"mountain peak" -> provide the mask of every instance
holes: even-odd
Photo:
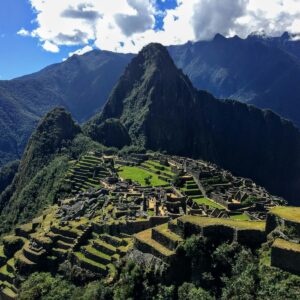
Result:
[[[79,126],[75,124],[70,114],[65,109],[60,107],[56,107],[46,114],[40,122],[38,126],[32,135],[26,148],[23,158],[21,162],[21,168],[26,169],[24,166],[30,163],[33,165],[38,165],[42,166],[51,156],[56,153],[62,148],[78,134],[82,131]]]
[[[219,33],[218,33],[214,36],[213,41],[221,41],[226,40],[226,37]]]
[[[137,57],[133,59],[132,64],[138,63],[139,64],[144,64],[146,68],[147,67],[148,67],[150,63],[151,65],[155,65],[158,67],[174,66],[175,69],[175,66],[170,56],[168,50],[162,45],[158,43],[151,43],[146,46],[142,48],[142,50],[138,53]]]

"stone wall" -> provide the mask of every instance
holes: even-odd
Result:
[[[152,239],[158,242],[162,245],[171,250],[175,250],[178,244],[178,241],[173,240],[160,233],[159,231],[154,228],[153,230],[152,228]]]
[[[277,215],[270,213],[268,213],[266,223],[266,233],[268,234],[272,231],[277,227],[280,227],[284,229],[293,228],[294,233],[299,237],[300,237],[300,223],[298,222],[292,222],[294,221],[284,219]]]
[[[286,249],[278,247],[273,245],[271,249],[271,265],[275,267],[277,267],[281,269],[295,274],[300,275],[300,252],[294,251],[290,249]]]
[[[266,241],[266,234],[264,231],[247,229],[237,229],[236,232],[235,241],[241,244],[251,248],[256,248]]]

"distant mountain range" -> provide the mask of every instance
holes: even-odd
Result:
[[[52,65],[34,74],[8,81],[0,81],[0,167],[8,161],[18,158],[20,158],[28,140],[39,119],[47,112],[53,108],[61,105],[71,112],[74,118],[79,122],[85,121],[101,108],[125,67],[131,59],[132,55],[126,55],[104,51],[99,51],[95,50],[82,56],[74,56],[63,63]]]
[[[300,179],[300,132],[293,124],[270,111],[264,111],[240,102],[231,100],[221,101],[205,91],[199,91],[193,86],[188,76],[176,67],[166,48],[159,44],[150,44],[134,57],[113,89],[102,111],[94,116],[81,128],[73,122],[71,115],[62,108],[55,108],[44,117],[30,138],[20,162],[16,162],[2,169],[0,173],[0,216],[3,221],[0,233],[11,229],[14,224],[28,220],[44,207],[56,201],[64,190],[63,180],[71,161],[75,161],[84,153],[91,151],[113,153],[114,149],[104,146],[122,148],[122,152],[152,150],[207,160],[232,171],[236,175],[252,178],[275,194],[285,197],[290,204],[299,205]]]
[[[231,100],[221,101],[205,91],[200,91],[194,88],[190,80],[181,70],[177,69],[167,50],[159,44],[151,44],[146,47],[134,58],[113,90],[102,112],[98,114],[84,126],[84,131],[95,140],[101,143],[106,140],[114,133],[116,141],[124,141],[123,145],[110,143],[108,146],[124,146],[130,143],[142,149],[148,149],[183,156],[199,158],[213,162],[220,166],[230,170],[240,176],[249,177],[267,188],[273,193],[286,197],[291,203],[296,202],[300,191],[300,132],[291,122],[287,121],[270,111],[264,111],[240,102]],[[112,127],[113,131],[107,130],[108,125]],[[106,131],[102,130],[105,123]]]
[[[274,38],[270,38],[263,36],[251,35],[246,39],[242,39],[236,36],[232,38],[226,38],[219,34],[211,41],[190,43],[180,46],[171,46],[169,50],[177,66],[182,69],[190,78],[194,86],[200,89],[207,90],[218,98],[233,99],[252,104],[260,108],[265,108],[270,109],[284,117],[291,120],[299,127],[300,125],[300,41],[292,41],[290,36],[286,33],[280,37]]]
[[[179,46],[170,46],[168,49],[176,65],[188,75],[195,87],[206,90],[219,98],[234,99],[249,103],[261,108],[269,108],[280,115],[293,121],[298,127],[300,124],[300,41],[294,41],[292,36],[286,33],[279,37],[273,38],[257,35],[250,35],[246,40],[238,37],[228,38],[218,35],[211,41],[203,42],[189,43]],[[57,106],[62,106],[69,110],[78,122],[84,122],[103,107],[113,87],[134,55],[130,54],[119,54],[105,51],[95,50],[81,56],[75,55],[64,62],[50,66],[34,74],[8,81],[0,81],[0,167],[9,161],[20,158],[30,135],[41,116],[51,109]]]

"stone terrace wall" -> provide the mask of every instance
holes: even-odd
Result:
[[[287,249],[276,246],[275,242],[271,250],[271,265],[282,269],[295,274],[300,275],[300,253],[299,251],[295,251],[291,249]]]

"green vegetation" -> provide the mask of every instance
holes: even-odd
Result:
[[[20,162],[17,160],[18,161],[14,161],[10,162],[1,168],[1,165],[0,168],[0,194],[4,191],[6,187],[10,185],[14,177],[17,172],[19,165]]]
[[[138,167],[133,167],[125,166],[120,168],[118,173],[121,178],[125,180],[130,179],[138,183],[143,186],[160,186],[165,185],[168,183],[158,178],[158,175],[155,174],[147,171]],[[149,181],[146,179],[147,177]],[[151,178],[149,177],[152,176]]]
[[[193,201],[200,205],[207,205],[211,207],[220,209],[224,209],[224,207],[223,206],[208,198],[204,198],[203,197],[199,198],[193,198]]]
[[[171,256],[175,254],[175,252],[170,250],[162,245],[156,241],[152,239],[152,229],[148,229],[148,230],[143,231],[135,235],[135,238],[140,241],[140,242],[150,246],[150,247],[155,249],[156,250],[164,256]]]
[[[278,216],[278,217],[295,222],[300,223],[300,208],[298,207],[293,207],[285,206],[287,207],[282,206],[278,206],[271,209],[270,212],[271,213]]]
[[[0,228],[0,235],[8,231],[16,224],[27,222],[39,213],[48,205],[52,205],[59,198],[69,194],[72,190],[71,186],[64,181],[65,175],[70,166],[69,162],[91,151],[101,152],[110,150],[82,135],[78,126],[72,121],[71,116],[62,109],[56,109],[46,115],[33,135],[20,164],[21,165],[20,172],[16,174],[16,180],[13,181],[0,196],[0,217],[2,221],[2,225]]]
[[[273,247],[281,248],[282,249],[291,250],[296,252],[300,252],[300,244],[298,244],[291,242],[278,238],[278,240],[277,238],[273,244]]]
[[[44,299],[51,300],[72,299],[72,296],[76,289],[75,286],[65,280],[63,280],[60,276],[52,277],[50,273],[35,273],[29,277],[27,281],[22,285],[20,292],[19,299],[22,300],[31,300]]]
[[[184,240],[181,237],[169,230],[168,225],[167,223],[156,227],[155,226],[155,231],[156,229],[159,233],[160,232],[169,239],[174,241],[181,242]]]
[[[155,172],[159,172],[157,173],[160,174],[165,175],[173,177],[175,174],[171,171],[171,167],[164,165],[163,166],[160,162],[152,160],[147,160],[141,165]]]
[[[256,299],[260,300],[269,299],[298,299],[300,291],[300,277],[260,264],[259,255],[236,243],[230,244],[225,243],[218,245],[209,244],[208,240],[200,237],[192,236],[179,247],[180,258],[184,264],[172,273],[172,279],[167,276],[166,265],[136,265],[130,260],[121,263],[116,269],[114,281],[104,281],[98,280],[77,288],[73,283],[59,276],[53,277],[48,273],[36,273],[32,275],[22,284],[19,299],[24,300],[48,300],[52,299],[79,300],[108,300],[112,299],[117,300],[129,299],[136,300],[142,299],[169,300],[177,299],[183,300],[246,299]]]
[[[82,156],[79,161],[73,164],[69,169],[64,180],[65,186],[69,186],[69,190],[73,193],[86,190],[89,188],[100,188],[100,179],[108,176],[109,174],[102,162],[101,158],[96,156],[92,154]]]
[[[10,258],[20,249],[21,249],[24,244],[24,240],[23,238],[11,235],[9,236],[5,236],[3,239],[3,243],[4,247],[3,249],[5,256],[9,257]]]
[[[230,216],[230,219],[235,220],[245,221],[249,221],[250,219],[248,215],[244,214],[237,214],[239,215],[234,215]]]
[[[265,230],[265,221],[245,221],[226,219],[201,217],[185,215],[185,216],[179,218],[183,222],[189,222],[193,224],[201,226],[218,225],[223,225],[239,229],[255,229],[263,231]]]

